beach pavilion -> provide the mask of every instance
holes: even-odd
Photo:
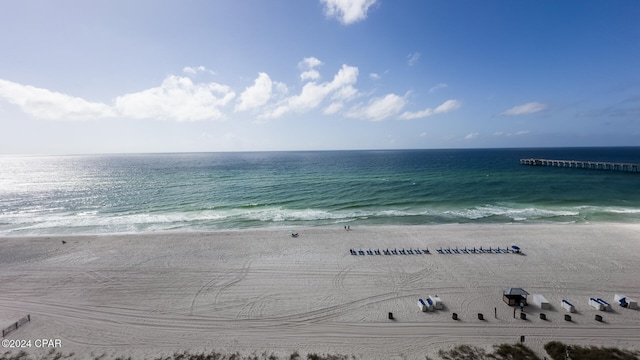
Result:
[[[503,301],[510,306],[517,306],[521,304],[527,305],[527,298],[528,292],[521,288],[503,288]]]

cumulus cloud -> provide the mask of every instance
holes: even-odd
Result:
[[[81,98],[32,86],[17,83],[5,80],[0,80],[0,97],[5,99],[10,103],[17,105],[26,113],[37,118],[48,120],[75,121],[79,121],[96,120],[102,118],[114,117],[116,115],[114,110],[109,106],[105,104],[96,102],[91,102]]]
[[[307,57],[302,60],[298,65],[301,69],[312,69],[323,64],[320,60],[314,57]]]
[[[440,89],[447,88],[448,86],[448,84],[444,83],[440,83],[432,87],[429,91],[429,93],[433,93],[438,90]]]
[[[208,69],[204,66],[192,67],[188,67],[188,66],[183,68],[183,72],[188,74],[193,75],[197,74],[199,72],[206,72],[211,74],[215,74],[213,71]]]
[[[400,112],[407,102],[405,98],[394,94],[388,94],[382,97],[371,99],[367,105],[361,105],[353,108],[345,115],[348,117],[376,121],[381,121]]]
[[[196,84],[189,78],[172,75],[166,78],[159,87],[152,88],[139,92],[116,97],[115,108],[124,116],[137,119],[162,119],[175,120],[180,122],[206,120],[206,119],[219,120],[225,117],[220,108],[226,105],[235,97],[235,93],[227,86],[215,83],[202,83]]]
[[[347,25],[363,20],[367,17],[367,13],[370,7],[375,4],[378,0],[321,0],[325,8],[325,14],[330,17],[334,17],[344,24]]]
[[[450,112],[459,109],[462,105],[461,101],[453,99],[446,101],[434,109],[433,108],[429,108],[416,112],[404,112],[400,117],[400,119],[408,120],[428,117],[433,115]]]
[[[324,64],[320,60],[314,57],[307,57],[302,60],[298,65],[299,69],[306,70],[302,72],[300,76],[301,80],[303,81],[312,80],[310,81],[316,80],[320,78],[320,73],[314,68]]]
[[[333,94],[334,103],[348,100],[354,97],[357,91],[353,86],[356,83],[358,74],[358,68],[346,65],[343,65],[332,81],[323,83],[309,82],[304,85],[300,94],[291,96],[284,99],[279,102],[272,108],[262,114],[260,118],[277,118],[289,112],[301,112],[310,110],[318,107],[329,95]],[[337,105],[333,105],[332,109],[336,109]]]
[[[548,105],[536,102],[535,102],[532,102],[516,106],[501,113],[503,115],[514,116],[532,114],[546,109]]]
[[[268,74],[261,72],[254,82],[253,86],[247,87],[238,99],[238,102],[235,108],[235,111],[242,111],[257,108],[267,103],[272,96],[273,83]]]
[[[313,80],[311,81],[316,80],[320,78],[320,74],[317,70],[313,69],[304,72],[300,74],[300,77],[302,81]]]
[[[414,52],[416,53],[409,54],[407,57],[407,62],[409,66],[412,66],[416,64],[419,59],[421,55],[419,52]]]

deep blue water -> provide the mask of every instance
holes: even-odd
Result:
[[[519,158],[542,158],[640,163],[640,148],[592,148],[348,151],[161,154],[62,156],[0,156],[0,235],[49,234],[91,234],[183,230],[205,230],[328,225],[399,225],[456,223],[621,222],[640,223],[640,173],[525,166],[519,164]]]

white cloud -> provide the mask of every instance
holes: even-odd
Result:
[[[344,106],[344,104],[340,102],[335,102],[333,103],[332,103],[323,110],[323,113],[326,115],[331,115],[336,113],[341,110]]]
[[[433,115],[450,112],[459,109],[462,105],[461,101],[453,99],[446,101],[434,109],[430,108],[425,109],[417,112],[404,112],[400,117],[400,119],[408,120],[428,117]]]
[[[378,80],[382,77],[379,74],[375,73],[370,73],[369,76],[370,79],[374,80]]]
[[[411,66],[415,65],[419,59],[421,55],[419,52],[414,52],[416,53],[409,54],[407,57],[408,60],[407,61],[408,65]]]
[[[181,122],[211,119],[215,120],[224,119],[224,115],[219,108],[227,105],[236,95],[228,86],[212,83],[194,84],[189,78],[172,75],[166,78],[159,87],[151,88],[140,92],[116,97],[115,106],[124,116],[139,119],[167,119]]]
[[[372,99],[369,102],[366,106],[357,106],[350,110],[346,115],[347,117],[363,119],[375,121],[381,121],[400,112],[406,104],[406,98],[393,94],[387,94],[386,96]]]
[[[302,60],[297,66],[301,69],[306,70],[301,73],[300,77],[302,81],[311,80],[316,80],[320,78],[320,73],[314,68],[324,64],[320,60],[314,57],[307,57]]]
[[[547,108],[546,104],[535,102],[531,102],[525,104],[516,106],[501,113],[503,115],[515,116],[522,115],[532,114],[543,110]]]
[[[316,80],[320,78],[320,74],[317,70],[313,69],[313,70],[306,71],[302,73],[301,73],[300,77],[302,81],[311,80]]]
[[[10,103],[17,105],[26,113],[37,118],[48,120],[77,121],[84,121],[117,116],[115,112],[110,106],[102,103],[90,102],[81,98],[36,87],[21,84],[5,80],[0,80],[0,97],[5,99]]]
[[[333,99],[345,101],[353,97],[357,94],[357,90],[352,85],[356,83],[358,74],[358,68],[345,65],[343,65],[332,81],[323,83],[309,82],[304,85],[300,94],[291,96],[284,99],[279,102],[273,107],[260,116],[262,118],[277,118],[289,112],[301,112],[310,110],[319,106],[330,94],[334,94]]]
[[[330,17],[334,17],[344,24],[347,25],[363,20],[367,17],[368,9],[378,1],[376,0],[321,0],[325,7],[325,14]]]
[[[243,93],[239,96],[235,111],[242,111],[257,108],[267,103],[271,97],[272,93],[273,83],[268,74],[261,72],[254,82],[253,86],[247,87]]]
[[[188,67],[188,66],[183,68],[183,72],[188,74],[193,75],[197,74],[199,72],[206,72],[211,74],[215,74],[216,73],[208,69],[204,66],[192,67]]]
[[[312,69],[323,64],[320,60],[314,57],[307,57],[302,60],[298,65],[301,69]]]
[[[479,136],[479,133],[471,133],[467,135],[463,138],[467,140],[468,140],[476,138]]]
[[[429,93],[433,93],[438,90],[440,89],[447,88],[448,86],[448,84],[444,83],[440,83],[432,87],[429,91]]]
[[[529,133],[528,129],[524,131],[519,131],[514,133],[506,132],[499,131],[499,132],[494,133],[495,136],[502,137],[502,136],[506,137],[515,136],[519,136],[524,135]]]

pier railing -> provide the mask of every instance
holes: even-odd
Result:
[[[574,168],[598,170],[620,171],[631,172],[640,172],[640,164],[632,163],[605,162],[597,161],[560,160],[529,158],[527,159],[520,159],[520,164],[532,166],[548,166],[555,167]]]

